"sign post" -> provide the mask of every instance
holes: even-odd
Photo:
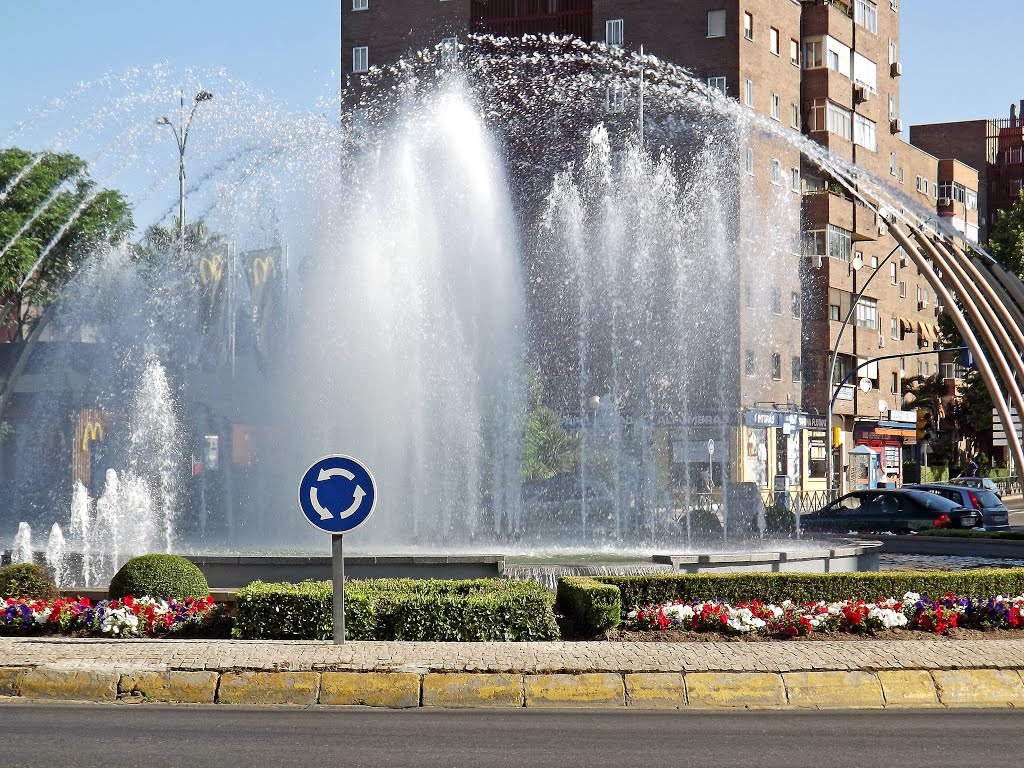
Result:
[[[299,505],[305,519],[318,530],[332,535],[333,627],[333,639],[336,644],[345,643],[345,583],[343,541],[344,534],[351,532],[366,522],[376,507],[377,495],[375,481],[367,468],[356,459],[342,455],[331,455],[321,459],[308,468],[300,480],[298,492]]]

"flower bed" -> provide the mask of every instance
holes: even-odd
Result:
[[[732,604],[720,601],[673,602],[641,608],[626,615],[626,628],[649,631],[680,630],[738,635],[754,634],[782,638],[805,636],[813,632],[832,633],[872,633],[877,631],[904,628],[942,634],[958,627],[978,629],[1024,629],[1024,596],[1010,597],[969,598],[948,594],[937,600],[924,599],[918,593],[908,592],[900,599],[891,598],[876,601],[852,600],[833,602],[799,603],[784,601],[777,605],[756,602]]]
[[[163,600],[147,597],[128,597],[118,600],[102,600],[94,602],[86,598],[64,598],[53,600],[33,600],[25,598],[7,598],[5,603],[0,602],[0,634],[21,634],[48,633],[87,636],[122,637],[155,637],[194,632],[212,627],[224,614],[223,608],[215,605],[213,597]]]

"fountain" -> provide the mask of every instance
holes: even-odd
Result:
[[[14,540],[14,545],[11,554],[11,563],[30,563],[34,562],[34,553],[32,549],[31,529],[28,523],[24,522],[20,522]]]
[[[709,438],[720,447],[712,477],[736,461],[735,414],[764,394],[740,375],[739,326],[761,347],[800,351],[800,325],[755,327],[775,285],[799,285],[799,197],[782,185],[754,204],[736,161],[752,140],[771,142],[844,178],[852,171],[816,144],[759,119],[670,64],[575,41],[533,38],[511,43],[476,37],[458,64],[442,64],[433,50],[370,74],[366,93],[346,95],[340,128],[317,112],[290,116],[230,80],[209,77],[216,99],[203,109],[213,128],[195,139],[189,208],[222,236],[178,252],[176,244],[93,253],[43,320],[49,341],[39,342],[31,364],[36,381],[74,381],[69,392],[37,392],[16,432],[13,480],[0,503],[0,525],[21,521],[15,550],[30,559],[29,525],[53,525],[48,551],[59,565],[80,557],[75,585],[103,585],[127,557],[149,551],[181,551],[205,559],[323,555],[328,546],[297,519],[293,488],[308,463],[327,452],[356,454],[373,469],[382,494],[374,520],[350,545],[356,555],[452,556],[486,552],[579,560],[628,558],[623,567],[847,568],[871,563],[854,552],[766,540],[763,513],[727,488],[711,514],[720,517],[725,536],[703,545],[689,519],[698,506],[698,457]],[[110,178],[129,165],[148,180],[139,200],[167,189],[167,171],[149,168],[163,135],[105,126],[104,138],[122,148]],[[169,83],[155,77],[151,90],[121,102],[130,127],[167,98]],[[613,85],[629,104],[642,76],[646,104],[640,120],[604,99]],[[651,555],[704,548],[683,559],[651,564]],[[71,444],[73,482],[53,452]],[[535,452],[533,469],[524,473],[524,450]]]

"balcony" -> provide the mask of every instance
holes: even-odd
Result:
[[[812,37],[822,35],[829,35],[851,48],[853,47],[852,3],[841,2],[840,0],[816,0],[813,4],[809,2],[803,2],[801,33],[803,37]]]
[[[803,71],[801,86],[801,98],[806,101],[817,99],[827,99],[847,109],[853,109],[853,91],[851,79],[833,70],[822,67]]]

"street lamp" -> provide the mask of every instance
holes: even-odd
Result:
[[[180,104],[179,125],[175,126],[167,116],[157,117],[156,124],[169,126],[174,134],[179,154],[179,255],[184,258],[185,243],[185,154],[189,130],[198,105],[213,98],[213,94],[205,89],[200,89],[195,96],[193,105],[186,120],[185,113],[185,105],[183,92],[180,92]]]
[[[830,356],[830,366],[828,380],[830,390],[834,383],[839,348],[846,329],[855,315],[859,302],[872,280],[901,246],[897,245],[874,269],[858,292],[853,297],[849,311],[840,328]],[[826,453],[827,495],[831,499],[834,482],[833,437],[832,433],[833,423],[833,406],[836,396],[830,391],[827,415],[826,438],[829,447]],[[863,258],[858,252],[851,261],[851,267],[855,275],[864,267]],[[854,344],[854,355],[856,355],[856,344]]]

